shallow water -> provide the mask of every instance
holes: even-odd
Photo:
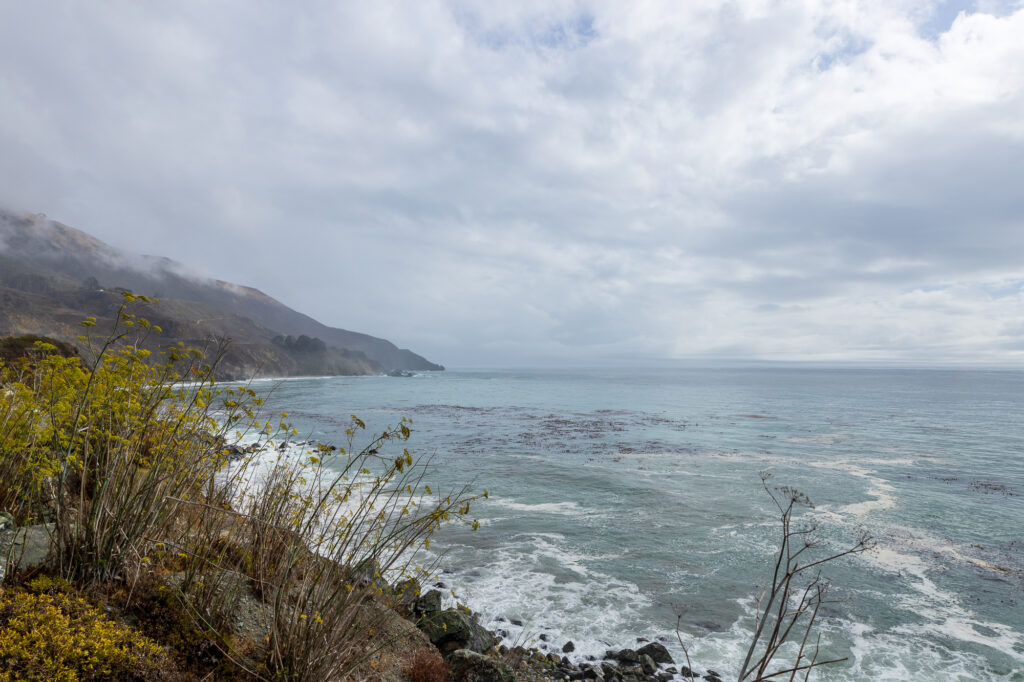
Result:
[[[510,640],[526,641],[544,634],[555,651],[571,638],[577,659],[660,637],[681,661],[674,631],[677,617],[695,667],[734,676],[745,649],[755,595],[767,577],[778,539],[777,514],[760,485],[759,471],[771,471],[773,484],[794,486],[817,504],[806,513],[829,548],[851,543],[863,527],[879,541],[876,551],[828,565],[824,570],[841,602],[827,607],[820,618],[824,656],[850,659],[817,672],[818,680],[1024,680],[1024,371],[744,369],[515,371],[449,371],[406,378],[353,377],[257,382],[304,436],[341,444],[350,413],[358,414],[374,432],[404,416],[414,419],[411,450],[434,459],[433,487],[442,489],[470,481],[493,496],[473,508],[481,530],[449,529],[431,547],[444,546],[441,581],[478,612],[489,627],[506,630]],[[521,628],[501,619],[522,620]]]

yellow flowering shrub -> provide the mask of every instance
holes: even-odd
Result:
[[[47,568],[91,591],[129,584],[123,607],[147,634],[168,645],[181,665],[226,679],[230,667],[264,671],[268,678],[307,682],[350,677],[376,643],[380,615],[365,606],[383,598],[387,579],[427,574],[416,552],[445,521],[467,519],[473,497],[465,487],[440,495],[425,484],[426,463],[415,464],[409,450],[393,451],[412,434],[408,419],[367,437],[365,447],[356,447],[356,434],[367,426],[353,414],[346,447],[317,444],[297,458],[285,444],[298,435],[283,412],[270,418],[251,387],[216,385],[213,372],[218,359],[180,344],[152,354],[159,328],[130,311],[150,300],[126,292],[112,329],[96,346],[89,335],[96,319],[84,321],[85,360],[48,354],[44,343],[34,364],[0,369],[0,510],[10,509],[20,525],[49,522],[53,546]],[[154,679],[142,673],[162,655],[153,640],[109,620],[73,593],[50,586],[0,592],[0,680]],[[236,610],[250,592],[268,606],[265,636],[235,639]],[[255,434],[258,451],[225,469],[231,447]],[[138,607],[151,607],[147,615],[131,611],[132,594]],[[277,463],[267,471],[266,455],[277,452]]]
[[[64,583],[47,578],[33,580],[24,588],[7,589],[0,593],[0,681],[29,680],[64,682],[118,679],[157,679],[166,662],[166,655],[161,647],[134,630],[111,620],[101,611],[76,594]]]
[[[126,293],[115,327],[97,348],[88,334],[80,338],[92,360],[60,356],[52,344],[36,341],[34,362],[0,367],[0,510],[10,510],[20,525],[43,519],[54,522],[55,567],[66,577],[93,584],[138,574],[140,558],[149,554],[155,541],[180,538],[184,506],[197,498],[226,460],[222,434],[229,428],[254,428],[254,392],[239,388],[228,398],[213,384],[212,371],[201,350],[174,346],[155,356],[148,348],[150,334],[160,330],[129,310],[151,300]],[[87,333],[96,323],[90,318],[83,323]]]

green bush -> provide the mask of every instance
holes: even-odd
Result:
[[[112,621],[101,611],[76,594],[66,582],[40,577],[22,588],[7,589],[0,592],[0,681],[29,680],[72,682],[88,680],[128,679],[145,680],[167,679],[163,676],[168,657],[160,646],[131,628]]]

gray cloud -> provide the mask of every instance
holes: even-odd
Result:
[[[773,358],[1018,362],[1023,356],[1011,330],[1022,313],[1024,207],[1018,185],[1024,174],[1024,9],[1012,3],[787,2],[766,11],[760,4],[550,2],[492,6],[447,1],[359,6],[316,1],[292,6],[189,2],[157,7],[119,1],[96,6],[56,1],[7,4],[0,37],[0,202],[42,212],[132,251],[170,256],[212,276],[253,285],[328,323],[382,335],[449,365],[572,359],[738,356]]]

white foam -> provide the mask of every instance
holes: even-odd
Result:
[[[834,513],[855,516],[864,516],[870,513],[896,507],[896,489],[884,479],[874,475],[876,471],[848,462],[812,461],[807,464],[815,467],[847,472],[852,475],[866,480],[871,484],[865,493],[875,499],[849,504],[837,508]]]
[[[599,513],[594,510],[585,509],[575,502],[570,501],[529,504],[516,502],[510,499],[496,498],[490,503],[494,506],[525,513],[537,513],[564,516],[592,516]]]
[[[565,641],[574,641],[575,651],[568,655],[571,660],[582,661],[589,655],[601,658],[607,649],[635,646],[634,636],[653,638],[667,633],[653,630],[645,621],[644,614],[652,603],[635,585],[593,569],[590,564],[598,558],[572,549],[562,535],[550,533],[520,533],[489,553],[490,561],[476,566],[472,572],[445,573],[441,578],[452,585],[457,595],[479,610],[482,622],[487,628],[508,632],[505,643],[511,645],[515,643],[546,647],[559,654]],[[546,644],[537,638],[543,633],[550,639]],[[522,626],[513,625],[509,619],[522,621]],[[618,633],[623,641],[615,641]]]
[[[940,680],[954,682],[971,682],[981,679],[978,675],[988,667],[982,657],[972,652],[950,650],[934,644],[930,632],[880,632],[865,624],[856,623],[846,626],[846,631],[852,635],[851,660],[845,670],[823,670],[819,678],[826,680],[867,680],[883,682],[905,682],[909,680]],[[985,680],[1012,679],[1010,675],[998,676],[987,674]]]
[[[898,551],[886,545],[863,555],[864,559],[890,572],[895,571],[904,576],[912,592],[896,593],[890,596],[894,605],[912,612],[926,622],[898,626],[893,632],[911,635],[911,639],[923,637],[934,638],[936,634],[964,642],[993,648],[1024,665],[1024,633],[1017,632],[1005,624],[982,620],[971,610],[964,606],[957,594],[941,588],[927,575],[934,567],[919,556]],[[950,556],[968,559],[951,548]],[[992,634],[983,634],[978,628],[986,630]]]
[[[820,444],[831,445],[846,437],[842,435],[830,434],[823,434],[813,436],[787,437],[780,439],[784,442],[796,444]]]
[[[1020,662],[1022,656],[1013,649],[1021,646],[1020,635],[1005,626],[985,625],[995,632],[995,636],[986,636],[976,631],[974,622],[954,618],[935,623],[900,626],[888,631],[881,631],[869,624],[845,618],[826,618],[816,621],[823,649],[843,641],[850,642],[849,661],[817,669],[813,677],[824,682],[900,682],[932,680],[971,682],[978,680],[1017,680],[1020,671],[1003,675],[991,674],[984,657],[974,652],[949,648],[935,642],[936,633],[964,641],[995,648]],[[743,613],[727,631],[700,636],[684,636],[691,659],[696,664],[734,676],[747,651],[754,614],[754,599],[744,598],[737,601]],[[794,658],[794,647],[787,645],[777,660],[781,667]]]

